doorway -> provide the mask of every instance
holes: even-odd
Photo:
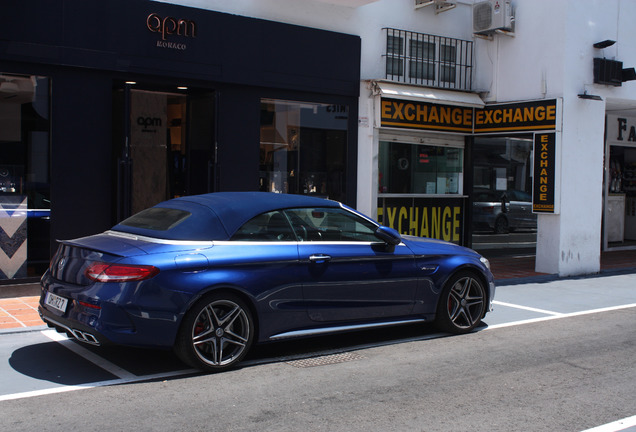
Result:
[[[117,165],[117,217],[118,221],[160,202],[181,196],[213,192],[216,184],[215,113],[215,98],[213,92],[185,90],[181,92],[169,92],[127,87],[115,90],[114,105],[116,112],[114,116],[115,130],[119,129],[121,133],[114,133]]]

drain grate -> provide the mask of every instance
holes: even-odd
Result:
[[[306,368],[340,363],[357,360],[363,359],[364,357],[360,355],[353,353],[341,353],[339,354],[335,354],[316,357],[291,361],[287,361],[286,363],[292,366],[299,368]]]

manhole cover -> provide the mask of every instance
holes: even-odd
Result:
[[[357,354],[351,353],[342,353],[338,354],[334,354],[316,357],[285,362],[293,367],[304,368],[340,363],[357,360],[364,358],[363,356]]]

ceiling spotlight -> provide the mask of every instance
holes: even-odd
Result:
[[[603,49],[613,45],[617,42],[616,41],[607,39],[609,40],[607,40],[601,41],[593,44],[593,47],[599,49]]]

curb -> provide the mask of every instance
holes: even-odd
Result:
[[[34,296],[39,296],[41,293],[41,288],[39,282],[32,283],[21,284],[11,285],[0,285],[0,299],[9,298],[21,297]]]
[[[15,334],[34,332],[42,331],[50,328],[44,324],[39,326],[20,327],[5,329],[0,329],[0,336],[4,335]]]

